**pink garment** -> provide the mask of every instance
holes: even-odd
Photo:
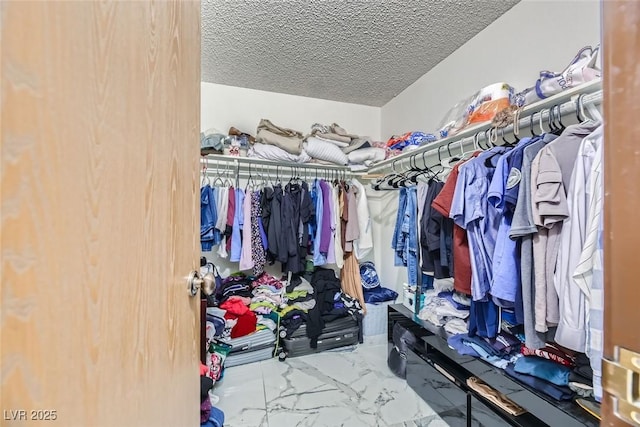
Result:
[[[242,241],[241,254],[239,264],[239,270],[248,270],[253,268],[254,264],[252,257],[251,244],[251,192],[246,192],[242,208],[243,212]]]

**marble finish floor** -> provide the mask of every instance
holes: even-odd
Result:
[[[226,369],[223,380],[215,385],[214,392],[221,398],[217,405],[225,414],[225,427],[336,427],[340,426],[357,427],[447,427],[447,423],[402,380],[394,376],[386,366],[387,345],[365,345],[344,350],[327,352],[279,361],[275,359]]]

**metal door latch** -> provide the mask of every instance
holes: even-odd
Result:
[[[616,361],[603,359],[603,373],[602,377],[603,385],[603,389],[613,396],[614,412],[616,416],[635,426],[640,426],[640,354],[628,350],[623,348],[616,347]]]

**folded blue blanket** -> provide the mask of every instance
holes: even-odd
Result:
[[[534,356],[529,356],[518,359],[514,366],[515,372],[530,375],[552,383],[559,386],[567,386],[569,381],[569,375],[571,371],[569,368],[552,361]]]

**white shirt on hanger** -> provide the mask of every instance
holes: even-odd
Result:
[[[602,142],[602,125],[582,140],[580,145],[567,196],[567,201],[569,208],[569,217],[564,221],[554,280],[554,284],[559,297],[560,320],[555,338],[557,343],[575,351],[586,352],[587,297],[589,290],[583,287],[584,282],[577,283],[573,277],[575,270],[579,263],[586,239],[589,208],[589,203],[591,199],[590,176],[598,147]]]
[[[359,230],[359,238],[354,241],[354,254],[359,261],[363,260],[371,251],[373,247],[373,237],[369,207],[365,188],[358,180],[354,179],[350,183],[357,188],[357,194],[356,198]]]

